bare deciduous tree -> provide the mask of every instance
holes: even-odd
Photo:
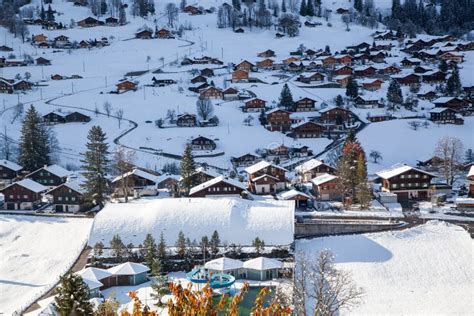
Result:
[[[173,27],[175,21],[177,20],[178,16],[178,9],[175,3],[168,3],[165,8],[166,15],[168,19],[168,25],[171,27]]]
[[[196,103],[197,113],[200,118],[205,121],[209,119],[212,115],[214,111],[214,109],[212,103],[209,99],[202,99],[200,97]]]
[[[409,127],[416,131],[421,125],[422,124],[418,121],[411,121],[409,122],[408,123]]]
[[[375,150],[372,150],[369,155],[369,156],[372,160],[374,163],[378,163],[379,158],[381,161],[382,157],[382,156],[380,152]]]
[[[111,102],[105,101],[103,105],[103,109],[109,118],[110,116],[110,114],[112,110],[112,107],[110,103]]]
[[[317,256],[315,261],[307,259],[303,253],[297,254],[294,278],[294,297],[295,311],[297,315],[307,315],[307,310],[313,310],[315,315],[323,315],[327,316],[338,315],[341,310],[349,310],[353,307],[361,303],[364,293],[363,289],[355,285],[349,272],[337,270],[334,266],[334,260],[332,252],[328,250],[322,250]]]
[[[135,162],[136,155],[135,151],[128,150],[121,146],[116,148],[113,154],[113,159],[114,163],[113,166],[114,172],[118,175],[122,177],[119,181],[120,185],[123,197],[124,195],[125,202],[128,202],[128,196],[130,195],[132,183],[129,182],[129,178],[124,175],[132,171],[134,167],[133,166],[134,160]]]
[[[116,116],[118,121],[119,129],[121,128],[121,122],[123,118],[123,109],[120,109],[115,112],[115,116]]]
[[[436,166],[438,170],[443,176],[447,184],[452,185],[454,182],[455,178],[459,172],[459,167],[462,163],[463,145],[459,138],[446,136],[438,140],[435,149],[435,156],[440,159]]]

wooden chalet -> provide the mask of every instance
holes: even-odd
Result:
[[[155,36],[160,39],[169,39],[174,38],[174,37],[171,32],[172,31],[162,28],[156,32]]]
[[[44,194],[52,196],[53,201],[53,208],[55,212],[70,212],[75,213],[86,210],[86,204],[84,200],[84,195],[85,191],[78,182],[66,182],[52,189]]]
[[[454,52],[447,52],[438,57],[440,58],[440,59],[452,62],[458,63],[462,63],[464,60],[464,56],[461,54]]]
[[[333,80],[343,88],[347,87],[348,84],[350,80],[351,76],[352,75],[340,75],[333,78]]]
[[[383,84],[383,81],[379,79],[376,79],[372,80],[365,80],[360,82],[361,87],[365,90],[372,91],[376,91],[381,89],[381,85]]]
[[[35,60],[36,61],[36,65],[42,66],[51,65],[51,60],[41,57],[40,57]]]
[[[191,15],[199,15],[203,14],[203,11],[197,7],[196,6],[188,5],[183,10],[184,13],[187,13]]]
[[[237,100],[239,99],[238,90],[234,88],[230,87],[223,91],[223,99],[227,101]]]
[[[105,24],[108,26],[117,26],[119,24],[119,20],[117,18],[111,17],[107,17],[105,20]]]
[[[44,114],[42,118],[44,123],[49,125],[56,124],[65,123],[66,121],[63,113],[54,111]]]
[[[446,74],[440,71],[436,71],[432,72],[424,73],[422,76],[422,81],[429,84],[436,84],[445,82],[446,78]]]
[[[200,91],[200,98],[205,99],[223,99],[223,95],[222,90],[213,86],[210,86]]]
[[[231,157],[231,162],[235,168],[242,167],[248,167],[256,163],[261,160],[261,158],[255,155],[248,153],[237,157]]]
[[[58,165],[53,164],[49,166],[45,166],[36,170],[25,176],[25,178],[30,179],[45,186],[54,187],[66,182],[68,177],[73,173],[63,168]]]
[[[84,19],[77,22],[77,25],[81,27],[94,27],[105,24],[104,23],[104,22],[98,20],[92,17],[88,17]]]
[[[355,103],[357,107],[362,108],[371,108],[378,107],[379,105],[379,100],[377,99],[369,99],[363,96],[359,96],[354,99],[354,103]]]
[[[245,112],[259,112],[266,109],[266,101],[258,98],[253,98],[248,100],[247,99],[244,103],[243,110]]]
[[[116,84],[116,91],[119,93],[121,93],[129,91],[135,91],[137,88],[137,84],[131,81],[127,80],[124,80]]]
[[[430,120],[436,123],[449,124],[455,124],[460,125],[464,124],[464,121],[460,114],[456,113],[458,112],[451,108],[449,108],[438,107],[431,110],[430,111]]]
[[[38,35],[33,35],[32,37],[32,41],[34,44],[38,44],[43,43],[47,41],[47,36],[46,36],[43,34],[36,34]]]
[[[294,137],[301,138],[321,138],[324,133],[325,129],[323,125],[313,122],[309,121],[305,121],[292,126],[291,130]]]
[[[3,160],[0,160],[0,188],[2,188],[10,184],[18,177],[19,173],[22,169],[23,168],[19,165],[13,162],[9,161],[5,159],[1,159]]]
[[[355,115],[349,110],[339,107],[334,106],[332,107],[328,107],[324,109],[320,110],[320,121],[326,123],[334,123],[338,125],[346,124],[354,122],[355,118]]]
[[[123,196],[127,193],[130,196],[152,196],[158,194],[157,189],[157,175],[153,173],[148,172],[140,168],[135,168],[130,171],[118,176],[112,180],[112,187],[114,191],[114,196]],[[125,192],[124,191],[124,186],[128,188],[128,192]]]
[[[207,78],[206,77],[202,75],[199,75],[195,77],[190,80],[190,82],[193,84],[200,83],[204,82],[203,83],[207,82]]]
[[[212,77],[214,76],[214,72],[213,69],[209,68],[205,68],[200,70],[200,75],[206,77]]]
[[[325,173],[318,176],[311,180],[313,190],[313,194],[317,197],[318,200],[323,201],[336,200],[340,200],[342,197],[338,184],[338,177],[332,174]]]
[[[390,65],[390,66],[385,67],[379,70],[379,73],[386,75],[390,75],[397,74],[401,72],[401,69],[394,65]]]
[[[199,197],[203,198],[210,197],[217,197],[221,196],[225,197],[240,196],[246,190],[246,186],[242,183],[236,180],[224,176],[220,176],[213,179],[209,180],[194,187],[190,189],[189,196],[192,197]]]
[[[420,76],[416,74],[413,73],[408,75],[402,76],[391,77],[393,78],[402,86],[412,86],[419,85],[421,80]]]
[[[203,136],[200,136],[193,138],[190,143],[191,146],[193,150],[211,150],[209,151],[215,150],[217,146],[214,140],[211,139]]]
[[[10,94],[14,92],[14,90],[13,83],[5,79],[1,78],[0,79],[0,93],[6,93]]]
[[[267,129],[271,131],[276,131],[285,132],[290,130],[291,126],[290,112],[287,111],[282,109],[277,108],[267,112],[266,115],[268,124]]]
[[[149,39],[153,38],[153,31],[150,29],[142,29],[144,30],[139,30],[139,31],[135,33],[135,38],[142,39]]]
[[[334,74],[335,76],[344,75],[352,75],[354,70],[352,67],[346,65],[344,66],[343,66],[334,70]]]
[[[269,49],[267,50],[260,53],[259,52],[257,56],[263,58],[269,58],[274,57],[276,56],[274,51]]]
[[[47,187],[30,179],[25,179],[13,183],[7,186],[0,191],[4,196],[4,209],[9,210],[32,210],[36,209],[41,206],[42,202],[42,194],[47,191]]]
[[[433,91],[429,91],[425,93],[421,93],[417,94],[417,96],[419,99],[432,101],[433,100],[437,98],[437,93]]]
[[[325,75],[321,73],[317,72],[313,72],[315,73],[304,73],[298,76],[297,81],[298,81],[309,84],[310,83],[319,83],[324,81],[325,77]]]
[[[246,60],[244,60],[235,66],[235,70],[242,70],[247,72],[251,72],[254,69],[255,65],[250,62]]]
[[[233,83],[244,82],[248,82],[249,80],[249,72],[244,70],[236,69],[238,70],[236,70],[232,72],[232,81]]]
[[[395,165],[388,169],[376,173],[376,174],[381,182],[383,192],[389,192],[397,194],[397,198],[399,202],[407,202],[411,200],[428,200],[431,194],[430,185],[431,185],[431,181],[435,176],[432,174],[416,168],[406,165]]]
[[[331,174],[336,174],[336,169],[320,160],[315,159],[313,158],[295,167],[295,171],[297,172],[300,182],[308,182],[312,179],[320,175],[328,173]]]
[[[369,66],[367,67],[359,67],[354,69],[353,74],[354,77],[371,77],[376,76],[377,72],[377,70],[375,67]]]
[[[413,67],[420,66],[420,65],[422,61],[420,59],[414,58],[405,58],[401,61],[401,65],[405,67]]]
[[[192,127],[197,126],[197,118],[195,114],[183,113],[184,114],[177,115],[176,124],[180,127]]]
[[[248,185],[249,189],[255,194],[273,194],[286,188],[286,177],[285,175],[287,170],[279,166],[266,161],[261,161],[257,163],[246,168],[245,171],[248,175],[249,180]]]
[[[304,208],[308,206],[308,202],[311,198],[308,194],[298,191],[295,189],[291,189],[291,190],[283,192],[278,195],[279,200],[294,201],[295,203],[295,207],[298,208]]]
[[[316,109],[315,107],[316,101],[310,98],[306,97],[305,98],[299,99],[299,100],[295,102],[294,109],[295,112],[306,112],[315,111]]]
[[[262,69],[272,69],[274,66],[274,60],[267,58],[266,59],[259,61],[256,64],[257,68]]]
[[[65,119],[66,123],[78,122],[82,122],[84,123],[89,122],[91,121],[91,117],[82,113],[75,111],[68,113],[65,114]]]
[[[466,107],[468,106],[468,102],[464,100],[457,97],[441,97],[432,101],[436,107],[450,108],[456,110],[461,110]]]

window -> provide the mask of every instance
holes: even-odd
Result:
[[[14,199],[14,195],[9,195],[10,200],[11,199]]]
[[[400,187],[401,185],[401,187],[405,187],[405,183],[401,183]]]
[[[408,183],[408,187],[412,187],[412,183]]]
[[[403,179],[405,178],[405,175],[400,175],[400,178]]]
[[[415,174],[415,178],[419,178],[419,174]]]
[[[28,199],[28,195],[23,195],[24,200],[25,199]]]
[[[60,195],[58,198],[58,201],[62,201],[62,197]]]
[[[428,175],[423,175],[423,178],[426,179],[428,178]]]
[[[71,197],[71,201],[76,201],[76,198],[75,197]]]

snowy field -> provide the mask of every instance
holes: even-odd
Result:
[[[474,117],[464,117],[465,125],[438,125],[431,123],[428,128],[421,127],[415,131],[407,124],[412,119],[404,120],[394,120],[371,124],[361,131],[357,136],[367,154],[374,150],[379,151],[384,158],[375,165],[369,158],[368,163],[368,170],[371,175],[376,172],[389,167],[397,163],[404,163],[416,166],[417,161],[422,161],[431,158],[434,154],[436,144],[440,138],[447,136],[459,138],[462,142],[465,149],[474,148]]]
[[[440,222],[432,221],[424,225],[402,231],[318,238],[310,240],[300,240],[296,242],[296,252],[306,252],[309,257],[324,249],[330,249],[335,256],[336,267],[351,272],[356,285],[365,289],[364,302],[353,310],[349,314],[366,315],[438,315],[447,314],[466,315],[471,314],[474,307],[474,289],[473,242],[468,233],[460,227]]]
[[[252,240],[258,237],[264,240],[266,245],[287,245],[293,242],[294,223],[294,206],[293,202],[270,200],[249,201],[238,198],[181,198],[173,199],[141,200],[126,204],[109,203],[96,217],[88,244],[92,246],[100,240],[107,246],[115,233],[119,234],[124,244],[132,243],[136,245],[142,243],[147,233],[151,233],[158,240],[162,231],[168,246],[174,245],[181,230],[191,240],[200,240],[203,235],[211,236],[214,230],[218,231],[221,241],[230,244],[251,245]]]
[[[0,266],[0,314],[9,315],[16,311],[26,307],[43,293],[48,290],[58,281],[60,276],[70,268],[79,255],[87,241],[91,228],[92,220],[79,218],[57,218],[14,215],[0,215],[0,251],[1,255]]]

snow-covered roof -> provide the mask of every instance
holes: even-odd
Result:
[[[474,177],[474,165],[472,165],[469,170],[467,177]]]
[[[312,179],[311,182],[316,185],[320,185],[333,180],[337,178],[337,176],[326,173]]]
[[[127,244],[132,243],[137,245],[142,242],[149,231],[155,239],[159,239],[162,230],[167,244],[172,244],[176,241],[179,231],[184,231],[191,240],[200,238],[205,235],[211,235],[214,230],[218,230],[221,240],[243,245],[250,245],[256,237],[263,239],[269,245],[288,245],[294,241],[294,210],[295,206],[293,202],[270,199],[252,201],[234,197],[222,197],[218,199],[194,198],[169,198],[137,200],[129,203],[109,203],[96,215],[88,243],[92,246],[98,241],[111,240],[114,234],[119,231],[123,242]]]
[[[3,159],[4,160],[0,160],[0,166],[5,167],[16,172],[22,169],[23,168],[19,165],[13,162]]]
[[[51,173],[52,174],[62,178],[65,177],[66,177],[72,174],[72,172],[58,165],[54,164],[43,168],[45,170]]]
[[[296,167],[295,166],[295,171],[299,172],[300,173],[304,173],[309,171],[319,166],[324,164],[325,163],[321,161],[313,158],[301,164]]]
[[[248,260],[243,263],[243,267],[248,269],[257,270],[261,270],[280,269],[283,267],[283,263],[278,260],[270,258],[263,257],[259,257],[249,260]]]
[[[287,200],[299,195],[303,196],[309,199],[310,198],[307,194],[297,190],[293,189],[291,189],[291,190],[280,193],[279,195],[283,200]]]
[[[108,269],[107,271],[112,274],[115,275],[135,275],[143,273],[149,271],[150,269],[146,266],[142,264],[131,262],[127,262],[125,263],[124,263]]]
[[[137,168],[136,168],[131,171],[119,176],[118,176],[112,180],[112,183],[119,181],[122,179],[131,175],[135,175],[137,176],[156,183],[157,177],[157,176]]]
[[[215,178],[214,178],[196,186],[190,189],[189,195],[190,194],[191,195],[195,193],[203,190],[211,186],[220,182],[224,182],[234,186],[237,187],[241,188],[242,190],[246,190],[246,188],[241,182],[228,178],[224,176],[219,176]]]
[[[196,169],[196,173],[202,173],[211,177],[216,178],[220,176],[221,176],[221,174],[212,170],[209,168],[200,167]]]
[[[48,188],[39,183],[34,181],[30,179],[23,179],[23,180],[16,182],[6,187],[4,190],[9,187],[16,184],[21,186],[27,189],[36,193],[39,193],[47,190]]]
[[[278,181],[279,180],[278,178],[267,174],[264,174],[260,176],[253,179],[252,178],[252,182],[256,182],[263,178],[265,178],[265,177],[273,179]]]
[[[457,98],[453,97],[440,97],[432,101],[434,103],[445,103]]]
[[[441,113],[445,111],[450,111],[448,110],[455,111],[452,109],[448,108],[436,107],[438,108],[434,108],[429,111],[431,113]]]
[[[99,281],[112,275],[112,273],[107,270],[99,268],[92,267],[88,267],[77,272],[76,273],[82,277],[84,279],[96,280]]]
[[[92,290],[97,289],[103,286],[104,284],[101,282],[95,279],[93,279],[83,278],[83,282],[88,286],[89,290]]]
[[[395,176],[397,176],[408,171],[413,170],[435,177],[436,176],[432,174],[420,169],[412,167],[408,165],[400,164],[396,164],[389,168],[378,172],[375,174],[379,177],[385,179],[389,179]]]
[[[246,168],[245,170],[248,174],[252,174],[256,172],[269,166],[271,166],[282,170],[287,171],[287,170],[277,165],[276,165],[264,160],[261,161],[253,165]]]
[[[243,262],[239,260],[229,258],[225,257],[220,257],[222,258],[215,259],[205,263],[204,267],[207,269],[219,271],[227,271],[232,270],[239,269],[243,267]]]

